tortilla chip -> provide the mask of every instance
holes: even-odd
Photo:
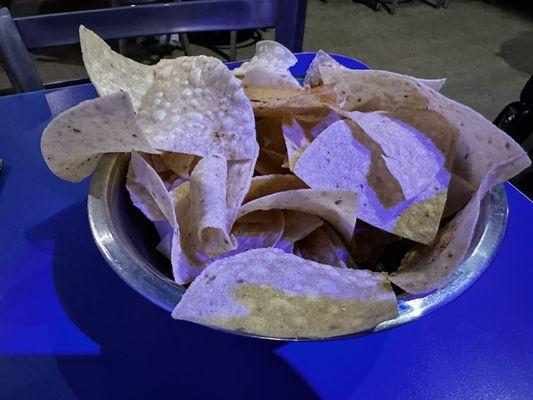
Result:
[[[139,151],[150,153],[157,153],[135,123],[135,116],[130,97],[125,93],[118,93],[90,100],[84,101],[54,118],[44,130],[41,140],[41,151],[47,165],[54,174],[63,179],[73,182],[78,182],[85,178],[93,172],[103,153]]]
[[[365,208],[374,207],[370,200],[366,201],[363,198],[368,197],[388,208],[398,204],[405,200],[401,187],[388,169],[382,156],[381,147],[352,122],[337,121],[324,130],[307,148],[300,156],[294,168],[294,173],[310,186],[315,188],[326,189],[342,188],[369,194],[363,196],[361,204],[362,215],[371,220],[377,220],[377,217],[373,218],[372,208],[365,212]]]
[[[130,165],[131,170],[137,180],[143,184],[146,190],[165,218],[170,228],[167,230],[158,223],[157,227],[159,233],[164,236],[157,247],[157,249],[171,260],[173,274],[175,281],[179,284],[186,284],[196,277],[200,273],[201,268],[194,265],[183,251],[182,244],[180,240],[180,229],[187,228],[193,225],[178,225],[178,217],[183,223],[184,205],[189,205],[189,196],[187,195],[176,204],[178,190],[174,193],[168,193],[163,182],[149,163],[145,160],[137,153],[133,153]],[[181,186],[188,187],[190,183],[186,182]],[[188,234],[190,230],[185,229]],[[198,227],[198,224],[193,226]]]
[[[248,62],[244,62],[241,66],[232,71],[234,75],[242,77],[242,82],[244,87],[257,87],[296,90],[302,89],[296,79],[289,73],[289,68],[296,64],[297,60],[293,53],[278,42],[267,40],[263,40],[256,43],[256,53],[252,59]]]
[[[392,112],[400,108],[424,109],[434,111],[442,115],[459,133],[457,140],[453,172],[477,188],[481,182],[493,167],[509,160],[516,160],[500,177],[501,181],[494,183],[500,183],[515,175],[530,164],[530,160],[521,146],[480,114],[468,107],[449,99],[436,91],[410,77],[383,71],[343,70],[336,68],[324,67],[319,69],[325,83],[336,85],[340,107],[347,111],[387,111]]]
[[[212,154],[219,154],[229,160],[250,159],[254,158],[256,147],[254,119],[250,103],[241,88],[240,83],[220,60],[204,56],[181,57],[156,70],[154,81],[143,99],[138,114],[138,123],[155,148],[168,152],[185,153],[203,157]]]
[[[165,172],[170,170],[168,166],[163,160],[161,154],[152,154],[147,157],[145,157],[145,159],[153,168],[157,173],[160,173]]]
[[[285,222],[284,231],[280,241],[292,243],[302,239],[319,227],[323,225],[323,219],[309,213],[291,210],[284,210],[283,213]]]
[[[439,149],[420,132],[411,126],[378,112],[353,112],[345,114],[360,126],[367,135],[380,145],[383,151],[383,158],[389,170],[400,184],[405,198],[410,199],[418,194],[427,187],[444,165],[445,159]]]
[[[337,90],[335,85],[326,85],[298,91],[286,91],[258,88],[246,88],[245,92],[252,103],[253,107],[254,115],[264,117],[280,117],[292,113],[296,113],[305,114],[314,109],[328,107],[333,107],[337,105]]]
[[[184,250],[193,263],[201,260],[194,255],[199,252],[209,257],[217,257],[236,248],[237,244],[234,238],[230,237],[227,223],[228,219],[226,198],[227,194],[227,162],[223,157],[214,155],[201,158],[191,175],[189,190],[189,206],[180,210],[178,217],[182,231],[181,243]]]
[[[172,174],[168,181],[164,179],[163,180],[167,189],[168,193],[172,191],[182,184],[188,181],[188,180],[181,178],[174,174]]]
[[[354,192],[341,190],[331,190],[327,191],[308,189],[300,189],[276,193],[248,202],[241,207],[238,215],[240,217],[256,210],[269,210],[274,209],[293,210],[305,212],[318,216],[331,223],[338,231],[344,239],[348,241],[351,239],[355,225],[357,213],[357,196]]]
[[[151,221],[167,221],[156,202],[141,180],[137,177],[132,168],[131,162],[130,162],[127,174],[126,183],[126,187],[129,193],[132,203]]]
[[[417,82],[418,82],[438,92],[440,91],[446,82],[447,78],[429,79],[415,78]]]
[[[175,174],[181,178],[186,179],[190,179],[190,170],[192,162],[195,157],[191,154],[175,153],[163,152],[165,153],[161,153],[160,157],[162,161],[168,169],[172,170]]]
[[[180,230],[173,230],[172,241],[171,262],[173,275],[175,282],[182,285],[190,282],[198,276],[202,272],[202,267],[195,266],[186,255],[183,249],[181,242]]]
[[[336,84],[339,106],[345,111],[393,111],[397,108],[402,107],[425,109],[428,105],[428,101],[419,89],[423,86],[411,77],[385,71],[371,70],[354,70],[325,66],[318,68],[324,84]]]
[[[447,186],[450,175],[444,171],[446,175],[446,183],[439,187],[431,188],[428,195],[424,194],[425,200],[418,196],[416,197],[418,201],[411,203],[398,217],[391,232],[399,236],[407,238],[420,243],[431,244],[437,233],[440,219],[442,215],[446,200],[447,192]]]
[[[308,92],[301,89],[296,90],[290,89],[283,89],[259,87],[245,87],[244,91],[254,107],[254,111],[257,111],[255,107],[263,106],[272,108],[298,98]],[[272,117],[278,116],[279,112],[273,111]]]
[[[304,81],[305,86],[315,87],[324,84],[320,70],[321,68],[328,69],[337,69],[345,71],[350,71],[350,69],[340,64],[328,54],[321,50],[319,50],[312,61],[306,73]],[[410,78],[439,92],[447,80],[445,79],[425,79],[410,77]],[[381,74],[388,77],[396,75],[400,77],[405,76],[386,71],[375,71]],[[364,68],[362,71],[366,71]]]
[[[272,210],[268,211],[258,211],[248,214],[237,220],[232,229],[231,234],[236,238],[237,244],[237,248],[222,256],[227,257],[252,249],[272,247],[276,246],[282,236],[284,228],[284,221],[283,212],[279,210]]]
[[[150,198],[146,197],[146,205],[156,205],[159,209],[161,213],[173,228],[177,228],[174,205],[171,201],[166,188],[163,182],[157,173],[147,161],[141,156],[137,152],[133,152],[131,158],[129,167],[131,176],[134,182],[138,183],[143,186],[145,190],[145,194],[149,194]]]
[[[370,329],[378,323],[398,315],[395,296],[390,285],[383,275],[361,270],[342,269],[320,264],[274,249],[256,249],[226,259],[215,261],[193,282],[172,313],[173,317],[211,326],[277,337],[330,337]]]
[[[278,153],[274,151],[262,148],[259,153],[259,157],[255,166],[255,170],[259,173],[265,175],[277,174],[281,174],[289,172],[287,169],[282,166],[286,155]]]
[[[79,30],[80,42],[84,65],[90,79],[100,96],[104,96],[123,91],[128,93],[131,97],[133,106],[136,111],[139,108],[143,97],[147,92],[153,81],[155,66],[144,65],[127,58],[113,51],[106,42],[93,32],[80,24]]]
[[[328,236],[324,233],[323,229],[319,227],[303,239],[298,242],[298,247],[300,251],[301,257],[310,260],[312,260],[319,263],[341,268],[346,268],[346,265],[342,259],[337,255],[335,247],[331,242]]]
[[[350,268],[356,268],[357,266],[352,257],[347,247],[332,227],[326,222],[321,228],[328,238],[330,242],[334,248],[337,256],[342,262],[346,266]]]
[[[313,118],[309,118],[309,114],[303,115],[287,115],[283,119],[282,131],[288,157],[289,170],[293,171],[296,163],[302,153],[321,132],[329,126],[341,118],[334,112],[327,109],[325,114],[323,110],[318,110],[313,114]]]
[[[174,230],[173,229],[169,222],[167,220],[163,219],[164,220],[157,221],[153,221],[154,226],[156,229],[160,238],[163,239],[170,233]]]
[[[359,205],[359,218],[376,227],[424,243],[430,243],[436,233],[444,204],[446,190],[450,175],[443,167],[419,193],[407,200],[401,190],[408,187],[409,180],[402,189],[384,164],[381,147],[352,123],[337,121],[322,132],[301,155],[295,167],[294,173],[315,190],[342,189],[354,191],[360,196]],[[416,222],[416,218],[421,218],[425,225],[409,222]],[[410,170],[410,165],[406,161],[405,167]],[[421,172],[417,170],[416,174],[420,178]],[[394,143],[398,138],[389,138]],[[407,194],[415,194],[410,191],[405,190]],[[441,154],[440,165],[444,162]],[[412,149],[404,148],[407,153]],[[427,139],[424,145],[430,145]],[[432,175],[434,170],[428,169]],[[392,148],[391,152],[399,151]],[[444,192],[444,198],[440,195]],[[421,202],[424,206],[420,207]]]
[[[281,44],[270,40],[263,40],[256,43],[256,53],[252,59],[248,62],[245,62],[240,66],[232,71],[236,76],[243,76],[248,71],[258,65],[262,65],[266,68],[279,69],[288,69],[297,63],[297,59],[292,52]]]
[[[256,121],[256,127],[257,139],[261,149],[273,151],[277,153],[284,154],[286,150],[281,128],[282,119],[279,117],[272,117],[270,118],[258,118]]]
[[[228,231],[230,231],[237,217],[238,210],[250,188],[251,183],[257,156],[250,160],[232,161],[228,161],[227,177],[226,199],[227,215],[226,226]]]
[[[499,181],[523,161],[520,156],[514,160],[502,163],[493,168],[482,182],[475,194],[465,207],[449,222],[441,228],[434,243],[431,247],[427,246],[418,246],[408,253],[402,261],[399,270],[390,276],[391,281],[409,293],[420,295],[428,293],[447,285],[451,276],[466,256],[472,240],[480,209],[481,200],[494,184]]]
[[[289,171],[275,162],[271,158],[266,155],[264,151],[260,151],[255,167],[255,171],[261,175],[272,175],[283,174]]]
[[[225,221],[226,231],[230,231],[237,216],[237,213],[245,195],[248,191],[251,182],[253,171],[253,166],[254,160],[244,160],[242,161],[231,161],[227,162],[227,171],[225,184],[226,186]],[[189,196],[190,190],[190,181],[184,181],[183,183],[175,187],[169,194],[173,202],[176,207],[184,199]],[[189,206],[185,206],[183,212],[188,214],[189,210]],[[219,209],[220,215],[224,214]],[[222,190],[217,188],[216,191]],[[210,174],[209,171],[205,173]]]
[[[185,181],[169,191],[169,195],[174,206],[174,208],[176,207],[178,203],[189,195],[190,187],[190,183],[189,181]]]
[[[393,112],[383,114],[401,121],[412,127],[432,141],[433,145],[444,155],[446,168],[451,172],[455,156],[455,147],[459,134],[458,130],[449,123],[448,120],[438,113],[430,110],[421,110],[404,108],[400,107]]]
[[[443,218],[449,217],[454,214],[465,206],[472,197],[475,192],[474,187],[460,177],[452,173],[449,185],[448,190],[446,201],[443,213]]]
[[[247,194],[244,199],[243,203],[246,203],[256,199],[270,195],[274,193],[292,190],[309,188],[306,184],[297,177],[291,174],[272,174],[270,175],[266,175],[253,177]]]
[[[169,260],[171,260],[172,254],[173,236],[174,232],[172,229],[166,236],[162,238],[158,245],[156,246],[156,250],[160,252],[162,254]]]
[[[340,64],[327,53],[320,49],[316,54],[308,68],[304,80],[304,86],[309,87],[316,87],[324,84],[320,72],[320,67],[326,67],[346,69]]]

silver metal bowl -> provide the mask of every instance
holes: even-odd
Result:
[[[125,187],[125,182],[129,159],[129,154],[110,154],[103,157],[91,179],[90,192],[88,199],[88,211],[90,226],[96,244],[108,263],[126,283],[144,297],[166,310],[171,311],[181,298],[185,288],[171,280],[169,261],[156,250],[159,238],[153,225],[132,205]],[[392,328],[414,320],[444,305],[460,295],[485,271],[496,253],[504,234],[507,221],[508,209],[507,201],[503,185],[499,185],[490,191],[482,201],[480,218],[477,223],[473,241],[466,259],[455,272],[448,286],[423,297],[400,297],[398,302],[399,314],[397,318],[383,322],[370,330],[341,337],[352,337]],[[268,339],[287,340],[308,340],[305,338],[275,338],[239,332],[232,333]]]

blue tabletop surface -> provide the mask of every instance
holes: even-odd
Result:
[[[533,246],[533,205],[511,186],[506,186],[510,210],[507,232],[499,253],[485,274],[461,297],[430,315],[393,330],[354,339],[324,342],[292,343],[273,342],[230,335],[185,322],[172,320],[169,314],[146,301],[123,283],[105,263],[92,240],[86,214],[87,180],[77,185],[62,181],[48,171],[40,154],[39,144],[41,133],[52,115],[96,94],[91,84],[55,91],[0,97],[0,158],[4,158],[4,169],[0,176],[0,399],[74,399],[239,398],[292,399],[308,398],[349,399],[533,399]],[[310,57],[305,57],[297,69],[304,68]],[[361,67],[353,61],[350,67]]]

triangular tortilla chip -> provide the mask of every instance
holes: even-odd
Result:
[[[172,313],[173,318],[188,320],[206,325],[276,337],[331,337],[369,329],[381,322],[398,316],[395,296],[384,275],[361,270],[342,269],[316,263],[284,252],[278,249],[257,249],[212,262],[191,285]]]
[[[130,161],[126,179],[126,187],[129,193],[132,202],[151,222],[160,221],[164,221],[168,223],[166,219],[153,197],[148,190],[145,183],[143,182],[141,177],[137,177]]]
[[[191,165],[195,157],[196,156],[189,154],[164,152],[160,154],[161,159],[168,169],[172,170],[175,174],[181,178],[188,179],[190,178]]]
[[[481,201],[490,188],[511,170],[517,167],[522,161],[521,157],[514,160],[502,163],[494,167],[482,182],[475,194],[465,207],[449,222],[441,228],[433,245],[429,246],[418,246],[408,253],[402,261],[399,270],[390,276],[391,281],[408,292],[417,295],[425,294],[446,286],[450,278],[460,263],[465,257],[469,249],[480,210]]]
[[[279,43],[269,40],[263,40],[256,43],[256,53],[252,59],[248,62],[244,62],[241,66],[232,71],[234,75],[242,77],[242,82],[244,87],[258,87],[294,90],[300,90],[301,87],[296,79],[289,73],[289,68],[296,64],[297,59],[289,50]]]
[[[311,214],[299,211],[289,210],[283,210],[285,225],[283,234],[280,240],[286,242],[295,242],[302,239],[319,227],[323,225],[323,221],[321,218]]]
[[[340,64],[332,57],[321,49],[316,54],[308,68],[304,80],[304,85],[307,87],[316,87],[324,84],[320,72],[320,67],[324,67],[339,68],[344,69],[344,67]]]
[[[341,268],[346,268],[346,264],[337,253],[335,247],[330,240],[321,227],[319,227],[297,243],[300,251],[301,257],[323,264]]]
[[[257,210],[269,210],[274,209],[293,210],[305,212],[318,216],[329,222],[335,227],[345,240],[350,241],[355,227],[357,212],[357,195],[353,192],[341,190],[331,190],[327,191],[308,189],[300,189],[281,192],[262,197],[244,204],[239,211],[239,217]]]
[[[161,213],[173,228],[177,227],[175,210],[166,188],[160,177],[152,167],[142,156],[135,152],[133,152],[131,158],[129,167],[130,171],[130,176],[138,183],[144,187],[145,193],[150,195],[151,199],[147,198],[147,204],[156,205],[159,209]]]
[[[243,204],[258,198],[267,196],[274,193],[298,189],[304,189],[309,187],[300,179],[292,174],[273,174],[267,175],[253,177],[247,194],[244,199]]]
[[[472,197],[475,192],[474,187],[460,177],[452,173],[449,185],[448,190],[445,207],[444,206],[443,217],[444,218],[448,217],[454,214],[465,206]]]
[[[359,207],[359,218],[381,229],[424,243],[430,243],[436,233],[445,201],[449,175],[445,168],[441,168],[426,187],[413,197],[407,200],[401,192],[402,188],[386,167],[383,160],[381,146],[352,123],[338,121],[331,125],[319,135],[301,155],[295,167],[295,174],[314,189],[329,190],[342,189],[354,191],[360,196]],[[417,170],[417,177],[422,173]]]
[[[283,212],[279,210],[271,210],[269,211],[256,211],[246,215],[236,221],[231,232],[236,239],[237,243],[237,248],[223,255],[223,257],[228,257],[252,249],[272,247],[276,246],[282,236],[284,229],[284,221]]]
[[[344,265],[350,268],[356,268],[357,266],[350,253],[347,247],[332,227],[327,222],[321,227],[323,232],[324,232],[335,249],[337,255]]]
[[[78,182],[85,178],[93,172],[103,153],[139,151],[150,153],[157,153],[140,130],[135,121],[135,115],[130,97],[127,93],[118,93],[94,99],[84,101],[54,118],[44,130],[41,140],[41,151],[46,164],[54,174],[63,179],[74,182]]]
[[[141,101],[151,85],[154,78],[154,71],[157,67],[142,64],[127,58],[113,51],[106,42],[93,32],[80,24],[79,30],[80,42],[84,65],[91,81],[95,87],[99,95],[103,96],[123,91],[128,93],[131,97],[134,109],[136,110],[140,107]]]

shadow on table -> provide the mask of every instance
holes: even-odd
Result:
[[[148,302],[123,283],[107,265],[99,253],[92,239],[88,225],[85,201],[76,204],[33,228],[25,236],[34,243],[44,240],[53,240],[55,244],[53,256],[53,277],[59,299],[64,310],[79,329],[100,345],[100,355],[80,356],[56,355],[59,370],[76,397],[80,399],[161,398],[169,396],[184,398],[213,398],[222,395],[229,398],[316,398],[315,394],[290,366],[273,352],[281,343],[257,340],[226,334],[185,322],[172,320],[169,314]]]

